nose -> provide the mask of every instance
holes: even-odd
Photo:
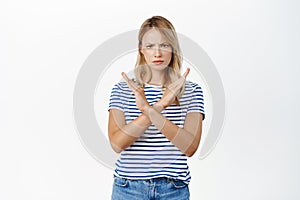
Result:
[[[155,53],[155,57],[161,57],[161,50],[158,46],[158,48],[155,48],[155,52],[153,53]]]

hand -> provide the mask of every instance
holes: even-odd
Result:
[[[180,90],[180,89],[185,83],[186,78],[189,73],[190,69],[191,68],[187,68],[186,72],[178,79],[172,83],[167,87],[165,92],[161,99],[159,100],[158,104],[163,106],[165,108],[172,104],[177,96]]]
[[[132,80],[131,81],[123,71],[122,73],[121,73],[130,89],[134,92],[136,101],[136,104],[138,108],[141,112],[143,112],[148,108],[151,106],[149,104],[144,93],[144,89],[140,87],[138,87]]]

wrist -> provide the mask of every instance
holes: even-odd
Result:
[[[153,107],[149,106],[145,107],[145,108],[142,112],[146,117],[150,119],[149,116],[149,113],[151,109],[155,109]],[[150,120],[150,121],[151,121],[152,120]]]
[[[157,108],[161,108],[159,109],[163,110],[168,106],[164,105],[164,104],[162,100],[161,99],[153,105],[153,107]]]
[[[143,113],[147,112],[148,109],[153,108],[149,105],[145,106],[141,109],[142,114]]]
[[[163,105],[159,103],[155,103],[153,106],[153,107],[156,111],[160,112],[164,110],[164,106]]]

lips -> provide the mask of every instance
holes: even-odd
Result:
[[[156,60],[152,62],[155,64],[161,64],[165,61],[161,60]]]

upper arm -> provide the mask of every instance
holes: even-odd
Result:
[[[110,109],[109,112],[108,130],[108,133],[110,140],[113,135],[113,134],[119,130],[123,127],[124,127],[126,123],[125,122],[125,117],[124,112],[118,109]]]
[[[190,87],[192,87],[192,91],[190,96],[190,100],[187,111],[188,115],[191,112],[198,112],[202,113],[202,120],[206,119],[205,118],[204,102],[204,98],[203,91],[199,84],[195,83],[191,83]]]
[[[124,106],[124,95],[121,82],[114,85],[111,90],[109,102],[108,106],[109,116],[108,127],[108,131],[109,139],[111,140],[113,134],[115,133],[125,125]]]
[[[203,117],[202,113],[198,112],[189,112],[186,116],[186,118],[184,124],[184,129],[191,134],[193,134],[194,138],[190,146],[185,153],[186,153],[186,155],[190,157],[191,156],[195,153],[200,143],[200,141],[202,133],[202,123]]]
[[[125,92],[123,88],[123,84],[121,82],[116,84],[112,87],[109,100],[108,109],[109,110],[113,108],[116,109],[118,109],[124,112],[124,106],[126,101],[126,97],[127,93]]]

